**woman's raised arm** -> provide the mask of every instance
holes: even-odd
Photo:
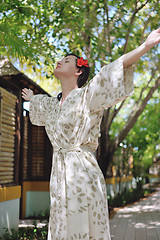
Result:
[[[144,43],[137,48],[130,52],[126,54],[124,54],[123,59],[123,64],[125,68],[128,67],[134,63],[142,56],[147,52],[153,47],[159,43],[160,43],[160,28],[157,29],[151,32]]]

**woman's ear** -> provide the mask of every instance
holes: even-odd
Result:
[[[75,74],[77,77],[81,75],[82,74],[82,70],[81,69],[77,69]]]

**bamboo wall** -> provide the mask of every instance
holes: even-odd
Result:
[[[0,87],[0,184],[11,183],[13,182],[14,176],[14,168],[15,140],[15,131],[16,111],[16,103],[17,99],[16,96],[10,93],[4,89]]]

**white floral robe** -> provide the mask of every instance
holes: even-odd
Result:
[[[68,95],[60,108],[60,102],[57,98],[39,94],[32,97],[30,103],[30,119],[33,124],[40,126],[45,126],[46,131],[53,146],[54,150],[50,182],[50,216],[48,234],[48,240],[73,240],[77,239],[90,240],[110,240],[108,212],[106,188],[104,179],[93,152],[97,149],[98,143],[98,137],[100,129],[100,125],[103,114],[103,110],[121,101],[133,93],[132,67],[123,70],[123,56],[110,64],[103,67],[100,71],[85,87],[72,90]]]

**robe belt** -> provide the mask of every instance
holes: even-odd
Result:
[[[54,154],[55,152],[58,153],[64,153],[74,151],[88,151],[92,153],[94,153],[92,151],[88,146],[84,145],[78,145],[76,146],[75,146],[67,148],[59,147],[61,148],[54,148]]]

